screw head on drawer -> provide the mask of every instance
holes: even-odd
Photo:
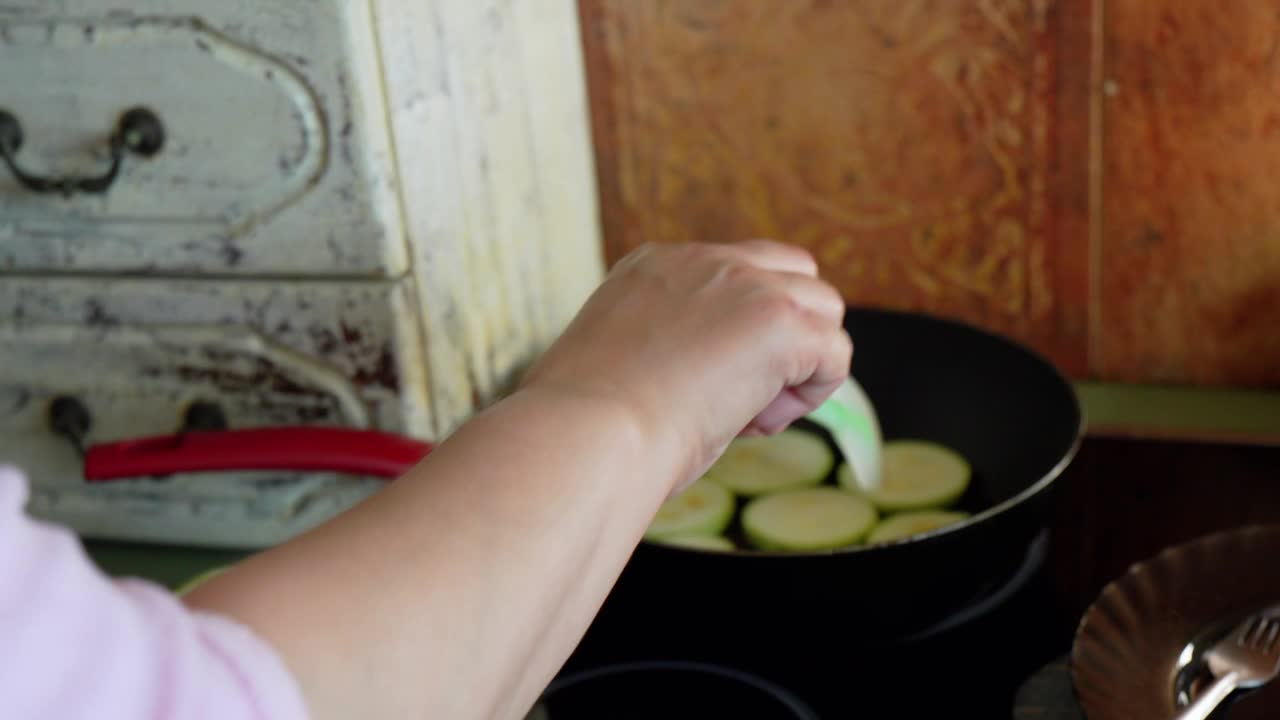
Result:
[[[84,441],[92,425],[91,416],[85,405],[75,397],[69,396],[57,396],[52,401],[49,408],[48,419],[50,429],[57,434],[70,440],[77,449],[82,450]]]
[[[189,406],[184,414],[183,431],[216,431],[228,429],[228,422],[224,412],[217,404],[206,401],[196,401]]]

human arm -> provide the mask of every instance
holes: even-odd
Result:
[[[516,392],[463,426],[412,471],[357,507],[296,540],[263,553],[202,585],[187,598],[192,606],[236,617],[272,644],[296,676],[315,719],[362,717],[519,718],[578,642],[662,501],[699,475],[739,432],[775,432],[822,401],[847,375],[851,348],[841,326],[844,304],[831,288],[818,280],[812,259],[800,251],[768,243],[644,249],[622,262]]]

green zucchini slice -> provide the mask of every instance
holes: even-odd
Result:
[[[835,464],[835,453],[822,437],[814,433],[796,429],[788,429],[771,436],[735,439],[708,472],[708,476],[738,495],[752,497],[780,491],[818,485],[828,476]]]
[[[704,477],[699,479],[676,496],[671,497],[662,504],[645,533],[646,539],[656,539],[674,536],[705,535],[718,535],[724,531],[732,520],[735,508],[735,501],[732,493],[721,485]]]
[[[925,510],[899,513],[885,518],[871,531],[866,540],[867,544],[883,543],[908,538],[962,522],[971,516],[965,511]]]
[[[872,491],[860,490],[847,464],[842,464],[837,473],[838,483],[849,490],[862,493],[881,511],[886,513],[945,508],[958,500],[969,487],[972,472],[970,464],[960,454],[940,444],[921,440],[899,440],[885,443],[882,451],[880,487]]]
[[[830,486],[821,486],[779,492],[753,499],[742,511],[741,522],[744,534],[752,545],[762,550],[815,551],[851,546],[863,540],[876,524],[879,515],[869,502],[855,494]]]

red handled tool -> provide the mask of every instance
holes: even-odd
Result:
[[[149,437],[90,446],[84,455],[84,477],[90,482],[103,482],[126,478],[208,471],[263,470],[331,471],[395,479],[430,453],[432,446],[425,442],[394,433],[334,427],[301,426],[190,432]]]

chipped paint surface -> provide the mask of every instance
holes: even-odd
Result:
[[[603,266],[588,125],[589,116],[574,0],[542,0],[514,3],[497,0],[375,0],[391,122],[395,137],[414,276],[422,299],[433,412],[438,428],[447,430],[502,392],[532,355],[550,343],[600,280]]]
[[[27,170],[42,175],[99,174],[106,165],[106,139],[121,111],[139,105],[155,111],[167,131],[166,144],[154,158],[127,159],[112,193],[66,199],[23,192],[9,173],[0,174],[0,267],[32,271],[106,271],[359,274],[393,276],[405,272],[407,260],[395,209],[386,136],[376,100],[377,76],[366,71],[373,59],[344,52],[350,45],[347,4],[330,0],[328,10],[304,16],[317,3],[281,3],[270,11],[250,10],[247,3],[131,2],[125,10],[107,12],[94,0],[63,0],[35,5],[27,12],[0,12],[0,105],[20,120],[27,138],[17,156]]]
[[[389,430],[437,441],[508,388],[523,368],[556,337],[603,274],[583,70],[574,1],[338,0],[197,3],[193,0],[139,0],[117,10],[92,0],[0,0],[0,82],[19,117],[51,117],[18,155],[46,171],[95,168],[94,141],[121,104],[148,104],[172,124],[170,142],[155,162],[126,167],[117,187],[101,198],[34,197],[0,176],[0,457],[21,463],[36,481],[29,509],[92,537],[255,547],[286,539],[377,491],[382,481],[323,473],[213,473],[87,486],[73,444],[49,430],[48,410],[54,397],[76,396],[92,415],[88,443],[177,431],[192,402],[214,402],[234,427],[327,423]]]
[[[1060,222],[1084,192],[1081,148],[1064,143],[1060,81],[1082,76],[1062,48],[1063,27],[1082,3],[1059,0],[776,2],[771,0],[636,2],[625,0],[581,0],[591,31],[585,34],[591,68],[606,236],[611,261],[645,241],[729,240],[765,236],[807,247],[849,303],[933,313],[972,322],[1032,345],[1074,372],[1085,370],[1086,242]]]
[[[267,540],[315,519],[310,514],[326,507],[334,511],[376,489],[376,482],[327,474],[250,473],[193,475],[88,487],[80,478],[74,445],[49,431],[49,409],[54,397],[72,396],[86,406],[92,422],[85,444],[179,431],[185,410],[196,401],[217,403],[232,427],[323,424],[378,428],[427,437],[425,389],[412,315],[403,312],[406,283],[306,283],[278,285],[244,282],[6,278],[0,286],[0,428],[0,457],[21,464],[34,479],[31,512],[111,535],[178,533],[192,541],[242,540],[245,532]],[[238,510],[248,528],[230,522]],[[110,518],[129,520],[127,528],[113,525]]]

